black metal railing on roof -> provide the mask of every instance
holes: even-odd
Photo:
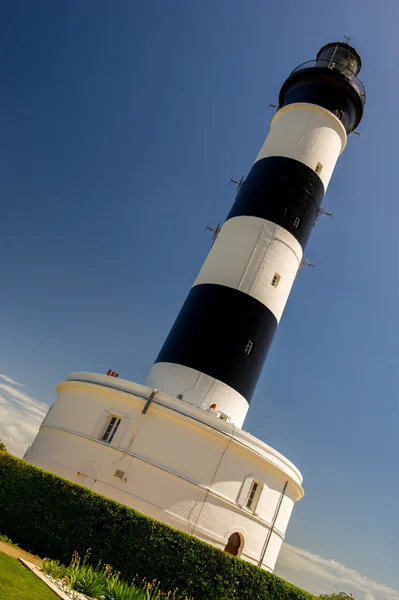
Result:
[[[363,84],[357,75],[342,62],[336,62],[332,60],[317,59],[319,60],[314,60],[303,63],[294,69],[290,75],[291,76],[300,71],[318,68],[325,69],[327,68],[340,73],[346,77],[354,88],[356,89],[364,105],[366,101],[366,92]]]

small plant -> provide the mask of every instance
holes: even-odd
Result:
[[[73,576],[74,574],[74,581],[71,587],[75,590],[86,595],[100,600],[106,598],[105,591],[106,593],[106,581],[103,573],[97,571],[92,566],[82,565],[74,569]]]
[[[51,577],[61,580],[66,576],[68,568],[63,565],[58,561],[45,558],[42,564],[42,571]]]
[[[148,596],[146,595],[146,591],[138,587],[134,584],[129,584],[123,581],[119,580],[119,576],[114,576],[109,579],[107,583],[106,593],[105,600],[146,600]]]

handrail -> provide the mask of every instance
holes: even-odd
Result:
[[[364,85],[356,74],[342,62],[336,62],[333,60],[317,59],[319,60],[314,60],[303,63],[297,67],[291,72],[290,77],[296,73],[302,71],[309,69],[321,68],[323,69],[327,68],[334,71],[337,71],[346,77],[359,94],[363,104],[364,105],[366,101],[366,93]]]

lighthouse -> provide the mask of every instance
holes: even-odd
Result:
[[[362,117],[366,94],[358,75],[362,64],[358,52],[345,42],[333,42],[322,47],[315,60],[299,65],[281,86],[278,108],[271,122],[270,131],[246,179],[238,187],[235,201],[162,347],[144,385],[123,378],[110,368],[107,373],[73,372],[57,385],[57,396],[24,459],[93,490],[267,570],[273,571],[295,503],[303,497],[302,476],[296,466],[278,451],[241,428],[296,276],[303,263],[304,251],[313,228],[322,213],[322,203],[336,163],[347,142],[347,136],[355,130]]]
[[[364,89],[358,77],[362,61],[356,50],[345,43],[329,43],[319,51],[316,60],[302,64],[292,72],[281,88],[278,109],[271,123],[270,131],[247,177],[239,189],[234,203],[155,362],[146,383],[204,409],[213,406],[238,426],[242,426],[267,355],[303,258],[303,253],[313,228],[319,217],[324,196],[338,158],[345,148],[348,133],[352,132],[361,120],[365,98]]]

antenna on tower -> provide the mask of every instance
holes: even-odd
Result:
[[[353,40],[354,39],[353,37],[349,35],[350,36],[344,36],[345,43],[349,45],[349,42]]]
[[[242,175],[240,179],[241,180],[236,180],[232,178],[230,179],[229,183],[233,183],[236,185],[237,189],[237,195],[240,190],[244,182],[244,175]]]
[[[298,269],[296,275],[295,279],[297,278],[301,270],[308,267],[314,269],[316,265],[316,263],[311,263],[307,257],[306,257],[301,260],[301,261]]]
[[[319,221],[319,220],[325,216],[329,218],[332,218],[333,214],[325,210],[326,206],[323,206],[319,208],[317,214],[314,224],[314,227]]]
[[[220,221],[215,228],[213,228],[208,225],[206,226],[205,231],[205,232],[209,230],[209,231],[213,232],[212,239],[213,240],[212,243],[211,247],[212,247],[221,229],[220,225]]]

